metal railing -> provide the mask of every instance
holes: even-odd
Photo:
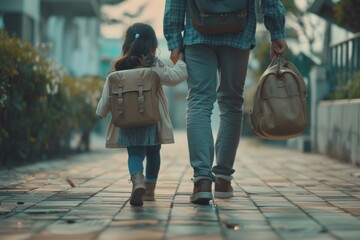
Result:
[[[329,80],[331,81],[331,86],[332,90],[343,88],[345,89],[351,82],[354,78],[356,73],[360,71],[360,32],[353,37],[345,41],[333,45],[329,47],[330,52],[329,56],[328,67]]]

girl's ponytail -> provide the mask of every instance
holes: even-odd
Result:
[[[120,70],[131,69],[137,67],[149,67],[153,65],[155,61],[154,50],[157,48],[158,44],[155,32],[151,26],[147,24],[141,23],[135,23],[127,29],[124,40],[122,48],[122,56],[114,62],[114,70]]]

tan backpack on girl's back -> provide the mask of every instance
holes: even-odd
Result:
[[[160,83],[159,76],[149,68],[138,68],[113,72],[108,76],[109,86],[110,108],[114,125],[121,128],[128,128],[141,127],[155,124],[160,120],[159,105],[157,99],[156,93]]]

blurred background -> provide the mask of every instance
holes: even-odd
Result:
[[[91,151],[90,143],[99,136],[104,137],[107,122],[98,120],[94,113],[106,77],[111,68],[111,63],[120,53],[123,33],[127,26],[135,22],[145,22],[153,25],[159,40],[158,57],[167,64],[171,65],[168,49],[162,31],[162,23],[165,0],[0,0],[0,163],[2,167],[17,165],[77,152]],[[360,45],[360,0],[302,0],[298,1],[282,0],[287,10],[286,29],[289,48],[286,58],[297,66],[306,80],[311,123],[308,129],[302,136],[286,141],[264,141],[278,146],[295,148],[301,151],[322,153],[338,159],[356,164],[360,164],[360,65],[359,61]],[[269,57],[270,36],[263,25],[261,13],[258,8],[257,46],[251,53],[248,77],[246,84],[245,116],[243,137],[254,137],[249,126],[247,114],[251,107],[253,94],[259,78],[270,62]],[[185,129],[185,114],[187,87],[185,83],[173,88],[167,88],[166,93],[170,103],[170,112],[174,128],[181,130]],[[218,123],[218,111],[215,105],[212,123],[215,129]]]

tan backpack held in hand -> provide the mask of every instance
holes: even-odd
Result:
[[[277,55],[263,74],[260,79],[255,93],[253,99],[253,107],[250,113],[250,120],[254,134],[262,138],[273,140],[283,140],[298,136],[308,127],[308,110],[306,98],[307,94],[306,86],[301,74],[295,66],[290,62]]]
[[[156,93],[160,83],[159,76],[149,68],[137,68],[133,69],[113,72],[108,76],[109,86],[110,108],[114,125],[121,128],[128,128],[141,127],[155,124],[160,120],[159,105],[157,99]]]

